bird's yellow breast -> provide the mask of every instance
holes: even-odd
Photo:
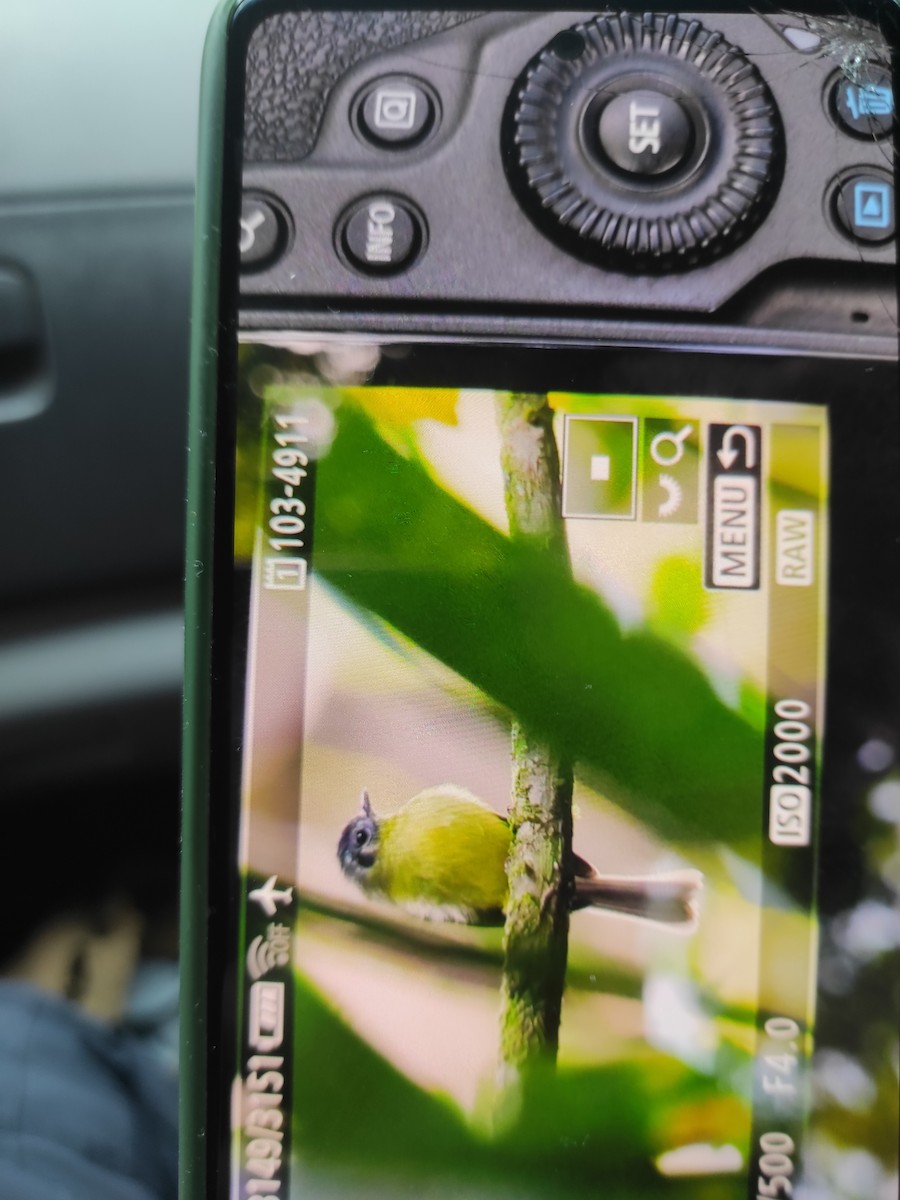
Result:
[[[510,831],[505,819],[466,791],[445,786],[426,790],[409,801],[398,812],[380,820],[377,859],[366,882],[366,889],[379,893],[416,914],[441,919],[483,924],[501,924],[508,891],[505,866],[510,844]]]

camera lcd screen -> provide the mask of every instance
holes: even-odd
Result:
[[[392,344],[273,335],[240,345],[235,522],[239,831],[231,1037],[233,1194],[298,1196],[540,1196],[605,1193],[623,1197],[788,1195],[861,1161],[886,1190],[896,1169],[895,1127],[864,1114],[897,1105],[895,1012],[874,981],[897,966],[886,883],[896,867],[896,785],[887,735],[897,684],[865,677],[866,663],[896,661],[895,575],[884,567],[896,516],[895,371],[888,365],[740,362],[743,398],[716,396],[708,359],[662,354]],[[542,949],[512,972],[503,924],[512,888],[529,889],[513,876],[509,815],[554,786],[571,812],[572,852],[560,883],[568,912],[554,936],[568,966],[550,1054],[520,1061],[530,1033],[517,987],[544,1018]],[[698,393],[617,389],[650,378],[703,381]],[[584,390],[584,379],[610,380],[613,390]],[[848,390],[868,382],[869,395],[847,404]],[[851,1013],[867,1033],[860,1043],[846,1025]]]

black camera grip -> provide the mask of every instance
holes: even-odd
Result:
[[[260,25],[251,36],[247,58],[244,156],[246,162],[297,161],[306,156],[313,147],[331,89],[349,69],[375,52],[396,48],[465,23],[483,13],[410,11],[379,12],[317,11],[277,14]]]

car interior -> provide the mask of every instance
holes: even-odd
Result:
[[[118,972],[97,969],[119,994],[99,999],[84,985],[85,953],[75,951],[59,989],[95,1016],[120,1016],[171,1071],[177,1054],[177,932],[179,774],[183,640],[183,543],[194,185],[201,58],[213,0],[162,0],[154,4],[11,0],[2,7],[3,70],[0,74],[0,412],[3,573],[0,585],[0,760],[8,867],[2,889],[7,915],[0,976],[32,982],[56,978],[43,951],[51,927],[62,947],[72,912],[90,913],[91,930],[113,947],[110,899],[125,895],[140,917]],[[5,1056],[0,1075],[7,1084],[12,1068]]]

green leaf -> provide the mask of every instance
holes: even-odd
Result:
[[[417,1178],[443,1198],[515,1194],[530,1199],[570,1196],[603,1196],[606,1200],[735,1200],[741,1194],[738,1179],[683,1183],[661,1177],[651,1164],[659,1146],[656,1130],[663,1115],[716,1092],[716,1084],[660,1054],[649,1053],[639,1062],[573,1071],[536,1071],[526,1080],[499,1132],[475,1131],[452,1102],[419,1087],[390,1064],[341,1019],[302,975],[296,977],[295,1001],[293,1135],[293,1155],[321,1179],[346,1177],[345,1195],[389,1194],[391,1180],[399,1187]],[[356,1192],[349,1180],[365,1180]]]
[[[298,1067],[294,1083],[294,1126],[302,1144],[303,1157],[311,1161],[444,1165],[471,1151],[471,1136],[451,1103],[421,1090],[355,1034],[302,978],[296,980],[294,1057]]]
[[[673,555],[661,560],[653,575],[650,588],[648,621],[652,629],[677,643],[686,642],[702,628],[709,618],[709,595],[702,586],[702,567],[688,555]]]
[[[514,713],[521,722],[589,772],[606,792],[666,836],[730,841],[757,835],[762,777],[762,744],[759,732],[719,700],[706,677],[685,655],[648,633],[624,634],[596,594],[574,582],[543,555],[512,542],[438,487],[417,463],[406,460],[379,437],[366,417],[345,403],[338,411],[339,431],[330,451],[318,464],[314,569],[356,604],[376,614]]]

